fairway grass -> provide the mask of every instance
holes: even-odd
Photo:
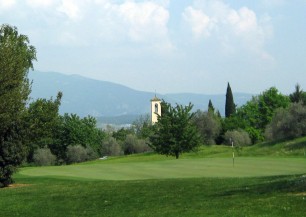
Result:
[[[279,158],[247,157],[240,157],[235,159],[234,166],[231,158],[201,158],[179,159],[179,160],[168,158],[170,159],[157,160],[140,162],[132,160],[128,161],[123,161],[119,157],[117,162],[116,160],[104,161],[96,161],[89,164],[79,164],[66,166],[48,167],[34,167],[22,168],[19,173],[24,176],[39,177],[37,176],[48,177],[54,177],[101,180],[133,180],[156,179],[192,178],[211,177],[217,177],[221,178],[230,177],[254,177],[267,176],[286,175],[301,174],[306,173],[306,158]]]
[[[299,140],[274,144],[262,144],[250,147],[246,147],[237,154],[234,165],[231,157],[232,149],[224,146],[217,146],[203,147],[199,152],[185,154],[179,159],[152,154],[135,155],[111,158],[67,166],[47,167],[22,167],[14,177],[16,184],[13,188],[0,189],[0,217],[13,217],[17,216],[28,217],[121,217],[186,217],[227,216],[298,217],[305,216],[306,210],[306,160],[304,152],[306,141],[306,137]]]
[[[163,179],[128,181],[115,181],[53,178],[41,177],[31,177],[17,174],[15,178],[18,183],[24,183],[22,187],[0,189],[0,217],[13,217],[17,216],[28,217],[120,217],[172,217],[241,216],[298,217],[305,216],[306,210],[306,176],[288,176],[240,178],[200,178],[178,179]]]

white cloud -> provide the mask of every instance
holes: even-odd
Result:
[[[225,52],[230,51],[232,52],[242,48],[255,53],[263,59],[271,59],[272,57],[264,50],[264,46],[268,38],[270,38],[273,33],[269,24],[269,19],[259,19],[254,11],[246,7],[243,7],[237,10],[234,9],[222,1],[218,0],[213,1],[211,0],[206,0],[204,1],[195,1],[193,6],[186,7],[183,13],[183,18],[190,27],[195,38],[208,38],[206,37],[216,38],[223,47]]]
[[[174,47],[169,38],[168,26],[167,25],[170,17],[169,12],[166,7],[169,3],[169,1],[162,0],[158,1],[144,1],[140,2],[131,0],[120,3],[113,3],[107,0],[98,0],[94,1],[99,4],[99,11],[97,15],[98,28],[100,32],[100,36],[109,40],[127,40],[133,43],[139,43],[143,47],[160,52],[167,52],[173,50]]]
[[[62,1],[60,5],[57,9],[58,11],[63,13],[70,19],[76,21],[81,19],[82,17],[82,12],[79,3],[80,3],[79,1],[71,0],[62,0]]]
[[[31,7],[36,8],[49,8],[57,2],[56,0],[26,0],[27,4]]]
[[[11,8],[16,4],[16,0],[0,0],[0,10],[6,10]]]
[[[169,13],[168,8],[170,0],[107,0],[24,0],[20,4],[16,4],[15,0],[0,0],[0,10],[7,8],[3,13],[3,17],[8,17],[17,20],[22,16],[22,20],[28,20],[26,25],[29,32],[36,32],[37,29],[45,29],[45,33],[49,32],[49,36],[40,37],[39,41],[49,44],[56,44],[57,41],[62,47],[66,42],[68,46],[75,44],[78,41],[91,41],[86,44],[100,43],[112,43],[139,44],[142,48],[160,51],[172,50],[173,46],[170,39],[168,29]],[[12,10],[18,17],[12,15]]]
[[[167,37],[168,31],[167,27],[167,23],[169,19],[169,12],[162,6],[157,4],[150,1],[141,2],[137,3],[133,1],[127,1],[121,4],[105,4],[105,8],[108,15],[117,22],[115,28],[120,28],[125,29],[129,38],[134,41],[138,42],[142,42],[149,41],[162,38]]]
[[[184,19],[190,24],[193,33],[196,38],[201,38],[202,36],[206,37],[210,36],[212,30],[214,26],[214,24],[213,20],[202,11],[200,10],[195,9],[192,7],[187,7],[183,15]]]

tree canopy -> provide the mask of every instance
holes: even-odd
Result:
[[[63,93],[59,92],[56,99],[54,101],[52,98],[48,100],[46,99],[40,98],[30,103],[28,107],[27,112],[24,119],[24,124],[26,127],[26,141],[28,148],[28,161],[32,161],[32,159],[34,152],[37,148],[51,147],[57,142],[56,139],[59,133],[60,122],[59,107],[61,103],[62,94]]]
[[[0,186],[6,186],[12,183],[12,174],[16,171],[16,167],[20,165],[25,156],[26,151],[23,142],[23,135],[22,120],[28,99],[31,85],[27,77],[28,72],[30,68],[33,68],[33,61],[36,60],[36,51],[34,47],[29,44],[29,40],[27,36],[19,34],[16,27],[14,27],[7,25],[1,25],[0,30],[0,108]]]
[[[193,150],[200,145],[200,140],[198,135],[197,130],[192,120],[194,113],[191,112],[193,106],[191,103],[187,106],[177,105],[173,107],[168,103],[163,100],[161,104],[161,114],[158,118],[158,121],[153,127],[154,134],[150,138],[151,143],[150,147],[158,153],[166,155],[174,156],[178,159],[180,154]]]

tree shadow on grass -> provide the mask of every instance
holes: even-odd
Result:
[[[269,177],[265,180],[258,180],[259,184],[256,184],[246,185],[242,187],[236,188],[238,189],[233,189],[222,192],[216,194],[216,196],[221,196],[254,195],[259,195],[275,193],[298,193],[305,192],[306,190],[306,175],[300,175],[298,176],[285,176]]]

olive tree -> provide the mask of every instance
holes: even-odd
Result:
[[[306,106],[303,105],[303,102],[298,102],[300,103],[295,103],[291,104],[289,108],[285,109],[286,108],[282,108],[278,109],[271,122],[267,127],[265,133],[266,138],[269,140],[287,139],[291,139],[306,135]]]
[[[202,142],[207,145],[213,145],[217,142],[214,142],[219,135],[221,130],[221,121],[219,117],[211,111],[205,112],[199,110],[194,114],[193,121],[197,128],[200,136],[201,136]]]

